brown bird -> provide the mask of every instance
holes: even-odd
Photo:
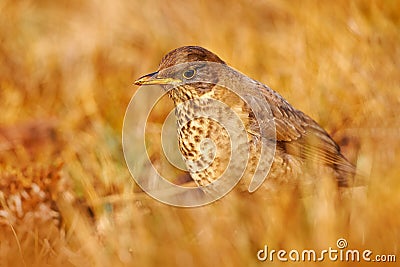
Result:
[[[267,86],[244,75],[230,67],[216,55],[202,47],[194,46],[186,46],[175,49],[164,56],[157,71],[142,77],[135,81],[135,85],[161,85],[174,102],[176,109],[178,141],[179,147],[192,178],[199,186],[206,186],[224,175],[233,181],[229,187],[235,186],[237,178],[243,177],[239,184],[246,187],[256,172],[267,178],[262,187],[280,184],[314,184],[320,176],[328,174],[335,178],[339,187],[345,187],[353,184],[356,169],[341,153],[339,147],[322,127],[307,115],[291,106],[283,97]]]

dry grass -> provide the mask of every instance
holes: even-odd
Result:
[[[61,230],[52,222],[41,225],[29,220],[0,228],[0,266],[125,266],[259,266],[255,253],[266,244],[275,249],[323,249],[334,246],[338,237],[345,237],[351,248],[370,249],[376,254],[399,254],[400,234],[400,167],[400,119],[400,18],[399,1],[244,1],[84,1],[5,1],[0,2],[0,111],[0,179],[37,179],[50,173],[67,182],[57,200],[65,226]],[[370,177],[368,197],[347,203],[336,203],[332,194],[322,189],[314,198],[297,200],[283,194],[280,199],[265,201],[260,196],[244,197],[233,194],[209,206],[193,209],[175,208],[161,204],[137,191],[124,162],[121,143],[121,134],[124,112],[135,89],[133,79],[154,70],[163,54],[174,48],[189,44],[204,46],[217,54],[235,68],[277,90],[294,105],[321,123],[343,147],[344,153]],[[342,262],[336,265],[351,266],[355,263]],[[312,266],[332,262],[306,264]],[[275,262],[277,266],[291,264]],[[72,194],[79,200],[70,200]]]

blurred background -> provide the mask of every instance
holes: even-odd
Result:
[[[0,258],[4,266],[128,266],[259,266],[255,253],[266,244],[275,249],[324,249],[334,247],[338,238],[346,237],[350,248],[370,249],[376,254],[399,254],[400,235],[399,196],[400,126],[400,2],[395,0],[381,1],[283,1],[177,1],[101,1],[97,0],[79,1],[20,1],[2,0],[0,4],[0,231]],[[308,114],[323,126],[341,146],[345,155],[368,177],[369,185],[367,196],[361,201],[341,206],[325,192],[312,201],[295,200],[283,195],[281,199],[266,202],[257,196],[247,199],[232,195],[206,207],[194,209],[174,208],[157,202],[139,191],[125,165],[121,142],[122,125],[126,108],[137,87],[132,82],[140,76],[155,71],[164,53],[184,45],[199,45],[211,50],[236,69],[276,90],[294,106]],[[331,262],[318,262],[307,266],[322,265],[330,266]],[[352,262],[341,262],[337,265],[354,266]],[[288,263],[272,262],[277,266]]]

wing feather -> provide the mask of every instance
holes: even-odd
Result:
[[[347,184],[347,178],[342,177],[343,173],[353,175],[356,173],[355,168],[340,152],[340,148],[330,136],[318,123],[302,112],[292,107],[286,100],[273,90],[260,83],[259,84],[263,96],[269,105],[271,110],[276,130],[276,137],[277,145],[283,148],[289,154],[303,160],[311,159],[315,162],[330,166],[338,173],[338,178],[339,184]],[[259,124],[254,121],[249,124],[254,126]],[[254,117],[250,119],[256,120]],[[253,132],[257,130],[252,129]]]

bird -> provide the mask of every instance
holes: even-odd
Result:
[[[283,185],[298,186],[318,183],[319,176],[330,175],[337,188],[345,188],[354,185],[354,178],[356,174],[356,167],[345,158],[338,145],[327,132],[313,119],[301,111],[295,108],[277,92],[266,85],[247,76],[234,69],[212,52],[200,46],[184,46],[172,50],[163,57],[157,70],[136,80],[134,84],[142,86],[160,85],[174,102],[177,125],[178,146],[190,175],[198,187],[206,187],[226,175],[226,179],[233,179],[232,176],[239,176],[237,186],[243,190],[249,186],[252,178],[258,170],[264,178],[262,186],[273,191]],[[230,186],[237,185],[235,180]]]

